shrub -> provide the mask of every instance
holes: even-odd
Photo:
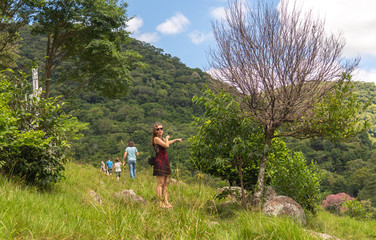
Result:
[[[322,207],[326,210],[331,212],[340,213],[341,211],[341,207],[345,202],[354,200],[356,199],[352,197],[345,193],[340,193],[336,194],[328,195],[322,203]]]
[[[80,136],[77,131],[86,128],[85,124],[79,123],[77,119],[64,114],[61,109],[61,105],[55,104],[56,98],[43,99],[36,96],[30,96],[31,88],[27,82],[25,74],[5,73],[0,71],[0,160],[0,169],[4,172],[10,175],[16,175],[22,177],[29,183],[34,183],[41,186],[46,186],[63,179],[64,165],[67,160],[67,150],[70,146],[69,141]]]
[[[313,162],[309,165],[306,164],[306,161],[302,153],[298,152],[291,153],[287,151],[283,157],[281,157],[272,159],[269,163],[268,173],[271,184],[277,193],[290,197],[302,206],[302,208],[315,214],[317,210],[317,206],[321,197],[320,186],[320,182],[322,178],[322,173]]]
[[[344,214],[357,219],[362,220],[371,219],[372,217],[372,213],[368,211],[364,205],[359,201],[355,200],[351,200],[344,202],[343,205],[345,208]]]

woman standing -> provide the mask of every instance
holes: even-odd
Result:
[[[130,176],[133,180],[136,176],[136,156],[140,155],[139,154],[137,149],[133,141],[130,141],[128,142],[128,146],[125,150],[123,158],[123,165],[125,165],[125,159],[127,156],[127,160],[130,172]]]
[[[181,142],[182,139],[169,140],[170,136],[168,135],[163,139],[163,124],[158,123],[153,126],[153,132],[151,140],[151,146],[153,146],[156,154],[155,162],[153,172],[153,176],[157,176],[157,184],[156,193],[158,197],[159,201],[159,206],[163,208],[172,208],[172,205],[168,202],[167,191],[168,180],[171,173],[170,165],[168,155],[166,149],[168,149],[170,145],[176,142]]]

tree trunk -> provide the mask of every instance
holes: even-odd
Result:
[[[252,206],[254,210],[259,211],[261,210],[262,206],[262,202],[265,184],[265,175],[266,167],[271,140],[273,135],[266,134],[265,143],[263,155],[260,165],[258,177],[256,186],[252,201]]]
[[[52,65],[52,64],[47,58],[46,62],[45,73],[45,77],[44,82],[45,82],[44,86],[45,84],[45,90],[44,88],[45,93],[45,97],[46,99],[49,98],[50,90],[50,82],[52,74],[52,69],[51,71]]]
[[[237,168],[240,180],[241,190],[241,194],[242,198],[241,202],[243,207],[245,206],[245,194],[244,187],[243,176],[242,163],[241,159],[238,159],[237,157]]]
[[[52,75],[53,61],[54,55],[56,51],[55,45],[55,41],[56,40],[52,39],[51,35],[48,35],[47,44],[46,54],[44,70],[45,71],[43,77],[43,84],[44,96],[46,99],[49,98],[50,92],[50,83]]]

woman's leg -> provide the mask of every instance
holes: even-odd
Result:
[[[136,176],[136,161],[134,161],[133,164],[133,175],[135,179]]]
[[[130,176],[133,180],[134,177],[133,173],[134,169],[133,171],[134,164],[133,166],[132,161],[128,161],[129,168],[130,174]]]
[[[163,207],[164,206],[163,201],[163,192],[162,192],[163,190],[164,176],[157,176],[157,182],[156,193],[158,198],[159,204],[159,206]]]
[[[164,204],[169,208],[173,206],[168,202],[168,200],[167,187],[169,179],[169,177],[167,174],[165,177],[164,175],[163,181],[162,192],[164,200]]]

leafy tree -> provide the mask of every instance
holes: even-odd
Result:
[[[77,119],[64,114],[61,110],[61,106],[54,104],[55,99],[41,99],[37,96],[29,96],[30,86],[28,84],[24,75],[18,76],[15,74],[6,74],[1,73],[0,105],[1,116],[0,121],[0,159],[2,159],[1,170],[11,175],[17,175],[23,177],[29,183],[34,183],[43,186],[47,186],[60,180],[63,178],[64,164],[68,159],[67,150],[70,146],[69,141],[79,137],[78,131],[85,129],[86,125],[78,122]]]
[[[335,173],[329,172],[331,171],[322,170],[324,175],[322,182],[322,191],[326,194],[333,194],[341,192],[347,192],[348,188],[348,182],[343,175],[340,175]]]
[[[294,5],[290,11],[287,1],[282,1],[277,9],[272,3],[260,1],[252,8],[236,0],[230,3],[226,17],[223,21],[212,24],[218,47],[211,51],[213,74],[219,79],[226,83],[234,95],[242,97],[245,110],[248,115],[260,123],[264,129],[264,153],[261,159],[253,206],[257,209],[261,208],[262,195],[265,184],[265,172],[270,146],[273,138],[284,136],[291,136],[301,138],[320,136],[332,138],[344,138],[364,129],[356,115],[364,109],[355,96],[351,95],[350,86],[350,74],[358,64],[358,60],[350,62],[342,59],[341,54],[344,44],[341,38],[332,35],[326,37],[323,22],[315,19],[309,14],[304,15]],[[336,84],[342,77],[343,81]]]
[[[80,85],[74,84],[75,89],[86,86],[108,96],[113,96],[119,93],[126,93],[131,83],[131,79],[130,72],[134,67],[139,66],[140,55],[133,51],[121,51],[122,44],[126,44],[130,40],[125,29],[128,19],[126,15],[126,8],[127,4],[120,1],[114,0],[105,1],[101,0],[58,0],[54,1],[47,1],[37,12],[34,17],[34,22],[33,33],[42,35],[47,37],[43,79],[43,89],[47,99],[50,94],[50,85],[53,71],[57,69],[64,61],[69,60],[73,62],[69,67],[65,73],[64,78],[66,80],[70,78],[80,83]]]
[[[366,186],[360,190],[358,195],[359,199],[364,200],[370,200],[372,205],[372,206],[376,207],[376,173],[375,169],[373,169],[373,173],[369,175],[369,176],[368,180],[367,178],[364,184]]]
[[[21,27],[29,23],[30,20],[37,7],[41,5],[45,0],[2,0],[0,3],[0,20],[1,18],[0,27],[0,70],[10,67],[14,67],[15,59],[17,56],[17,48],[15,42],[19,36],[18,32]]]
[[[193,98],[195,103],[205,106],[205,111],[204,116],[196,118],[195,125],[198,125],[198,133],[190,138],[192,163],[201,171],[228,180],[244,189],[253,190],[257,180],[258,165],[263,149],[263,130],[256,122],[252,122],[250,118],[243,118],[240,106],[231,95],[223,90],[216,94],[208,88],[204,88],[203,96]],[[308,167],[302,153],[290,153],[283,142],[274,138],[272,149],[269,155],[268,178],[271,184],[279,194],[282,194],[290,197],[297,201],[304,208],[314,213],[316,209],[316,205],[320,199],[320,185],[321,175],[317,167],[312,163]],[[244,191],[242,191],[242,196],[244,201]]]
[[[198,169],[203,172],[229,180],[230,183],[240,185],[242,190],[242,198],[244,201],[244,188],[249,189],[253,189],[256,182],[259,161],[263,148],[263,131],[260,125],[248,118],[243,119],[241,109],[239,105],[230,94],[223,91],[216,94],[208,88],[205,88],[203,96],[193,98],[194,102],[205,107],[205,114],[201,117],[197,117],[194,124],[198,126],[198,133],[190,138],[192,163]]]

